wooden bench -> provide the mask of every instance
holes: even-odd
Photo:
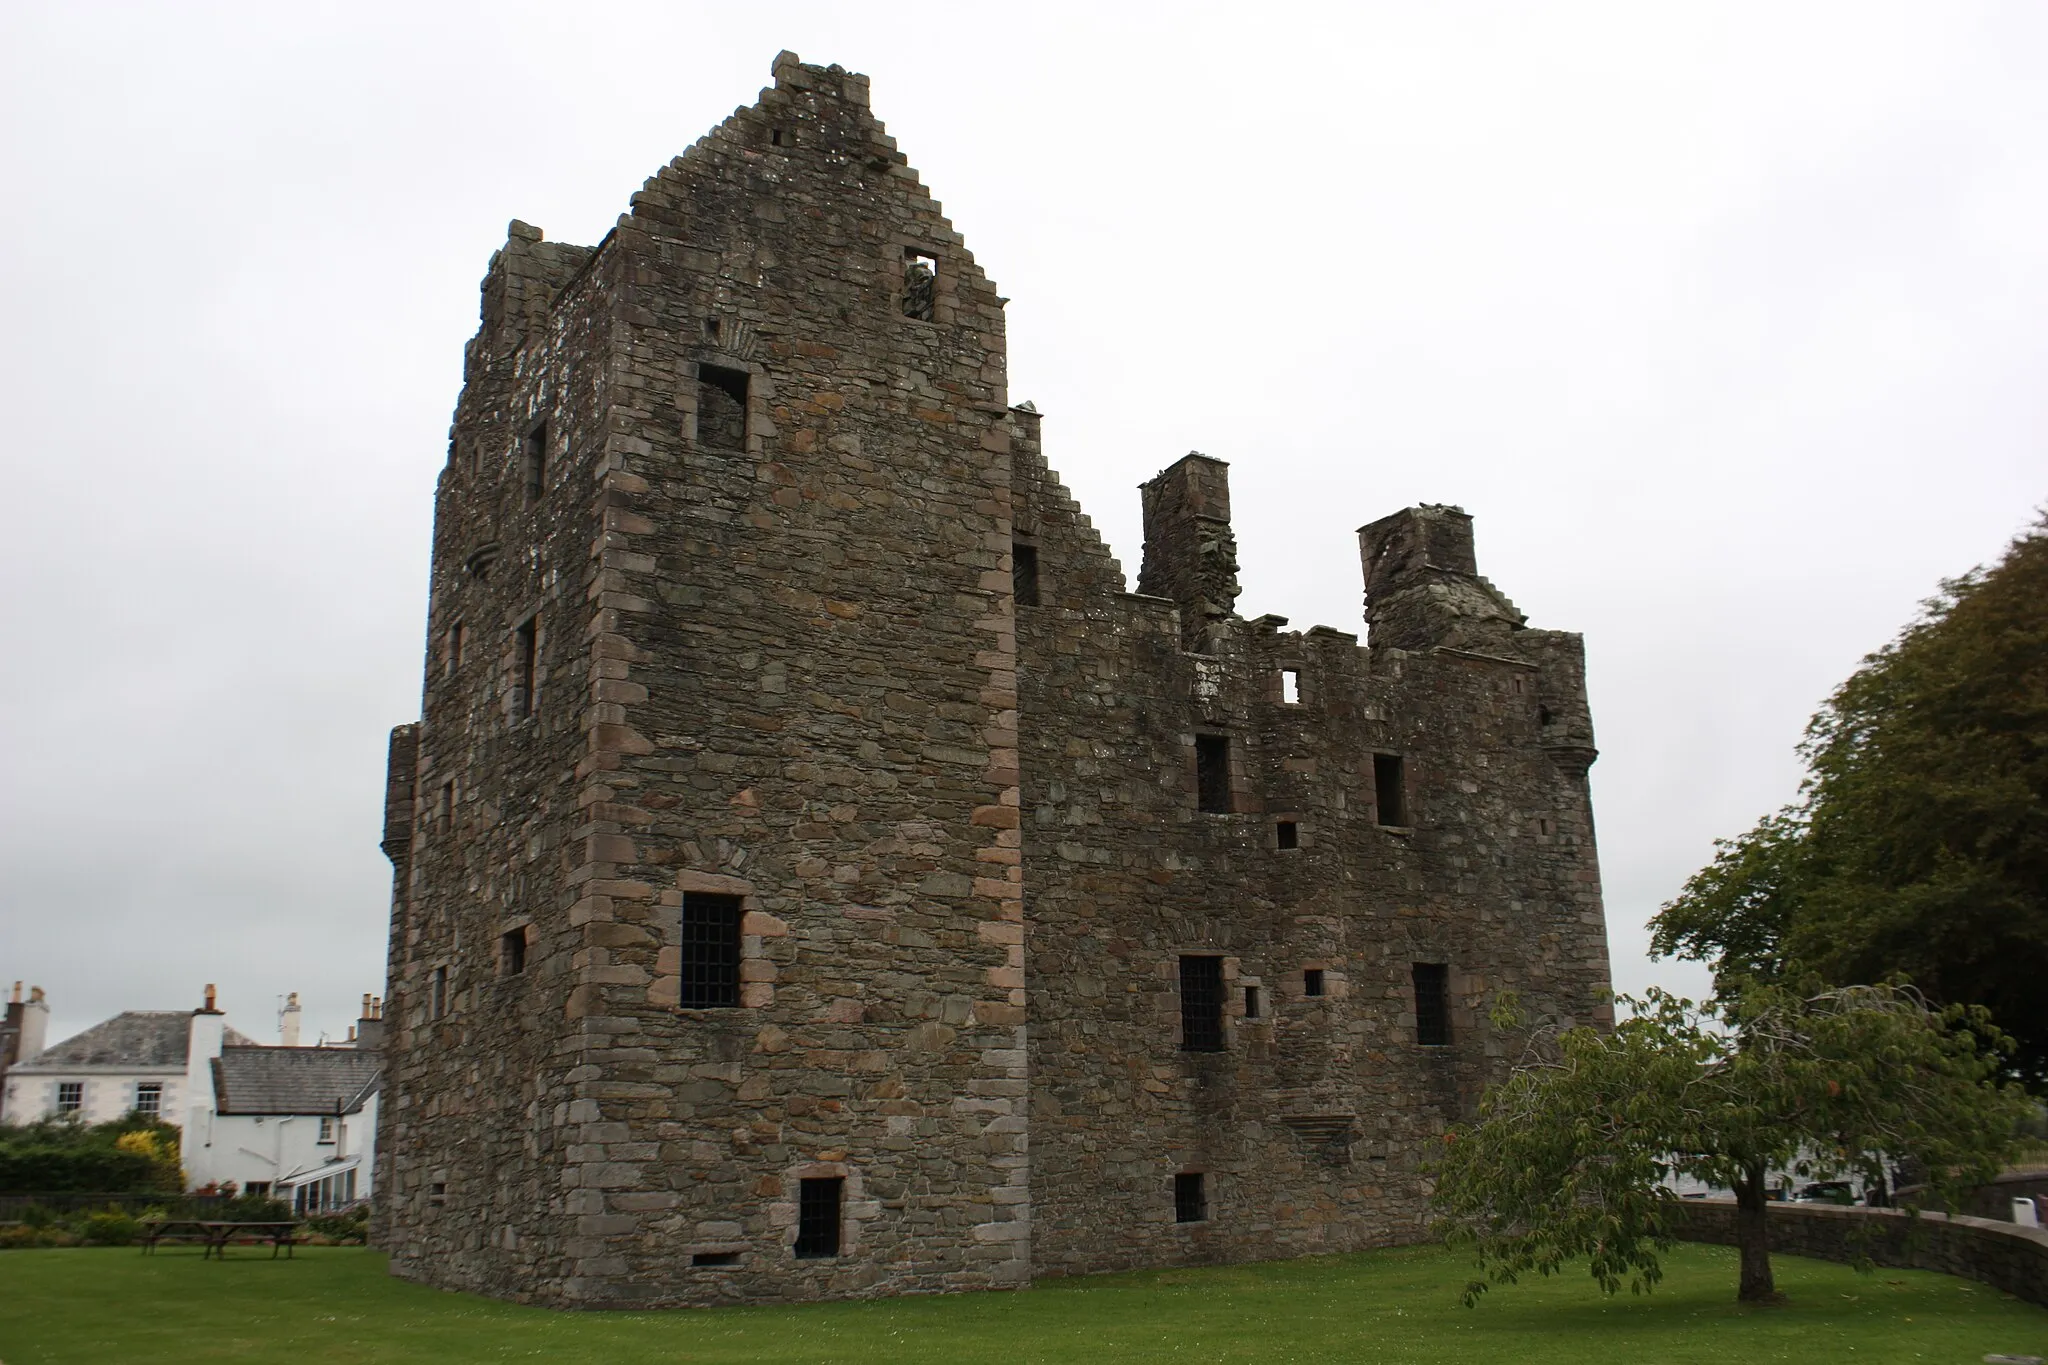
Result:
[[[299,1224],[295,1221],[235,1221],[192,1219],[147,1220],[142,1225],[142,1249],[144,1254],[153,1254],[159,1242],[201,1243],[204,1248],[202,1259],[215,1256],[223,1260],[229,1243],[239,1238],[260,1245],[265,1242],[272,1244],[274,1260],[281,1249],[291,1259],[297,1242],[296,1234]]]

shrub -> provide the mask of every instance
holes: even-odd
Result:
[[[87,1215],[81,1222],[80,1235],[87,1244],[102,1246],[123,1246],[133,1244],[138,1232],[137,1220],[118,1208],[110,1207],[103,1211]]]
[[[306,1229],[338,1244],[366,1244],[369,1218],[369,1207],[365,1204],[342,1213],[309,1215],[305,1220]]]

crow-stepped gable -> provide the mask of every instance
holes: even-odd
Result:
[[[869,109],[865,77],[778,57],[773,86],[648,181],[598,246],[559,246],[520,222],[491,262],[437,502],[423,719],[393,731],[383,843],[395,866],[380,1217],[397,1275],[557,1306],[661,1306],[1021,1286],[1035,1276],[1351,1249],[1422,1238],[1429,1144],[1503,1065],[1480,1000],[1503,987],[1557,1023],[1605,1020],[1608,967],[1586,771],[1594,756],[1578,636],[1533,628],[1476,569],[1470,518],[1451,506],[1409,508],[1360,531],[1371,638],[1239,616],[1226,464],[1190,454],[1144,485],[1145,547],[1137,594],[1041,454],[1039,414],[1007,405],[1003,302]]]

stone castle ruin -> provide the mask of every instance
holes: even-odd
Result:
[[[1135,591],[1041,454],[1039,414],[1007,398],[1003,302],[869,108],[865,77],[779,56],[773,86],[656,175],[597,247],[555,244],[520,222],[490,264],[437,503],[423,719],[392,732],[384,846],[395,866],[379,1218],[397,1275],[562,1307],[691,1305],[1020,1286],[1038,1276],[1348,1250],[1424,1237],[1426,1154],[1505,1062],[1481,1000],[1511,987],[1537,1019],[1605,1020],[1608,967],[1586,771],[1594,756],[1579,636],[1536,629],[1476,569],[1470,518],[1445,505],[1396,511],[1360,532],[1370,638],[1239,615],[1226,464],[1191,453],[1143,486],[1144,560]]]

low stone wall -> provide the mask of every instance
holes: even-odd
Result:
[[[2036,1304],[2048,1305],[2048,1231],[2021,1228],[2011,1223],[1973,1217],[1925,1213],[1916,1220],[1897,1210],[1833,1206],[1772,1204],[1769,1217],[1770,1250],[1848,1263],[1863,1257],[1880,1266],[1930,1270],[1970,1278]],[[1686,1200],[1675,1235],[1684,1240],[1734,1246],[1736,1208],[1733,1200]]]

